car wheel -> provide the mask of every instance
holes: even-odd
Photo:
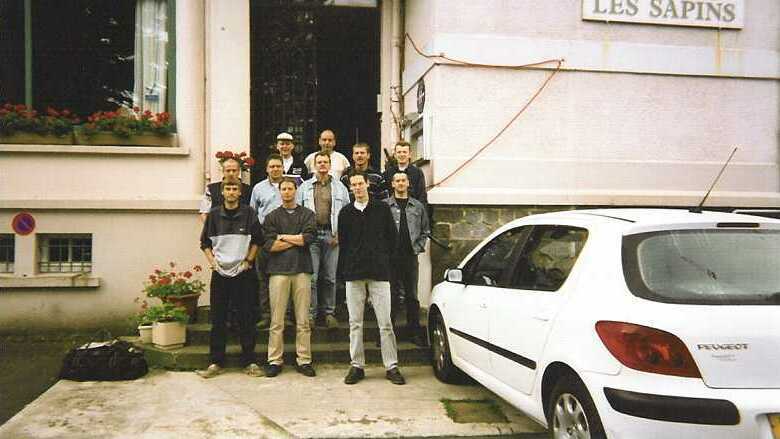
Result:
[[[465,375],[452,363],[447,335],[445,326],[442,317],[438,314],[432,319],[431,328],[432,366],[436,377],[441,381],[447,383],[459,383],[464,381]]]
[[[594,404],[585,386],[580,379],[573,375],[564,375],[556,383],[552,390],[548,405],[548,421],[550,434],[553,439],[607,439],[599,416]]]

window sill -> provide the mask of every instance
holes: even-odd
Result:
[[[95,277],[88,273],[59,274],[43,274],[28,276],[20,276],[0,275],[0,288],[96,288],[100,286],[101,278]]]
[[[133,146],[118,146],[70,145],[48,145],[26,144],[0,144],[0,152],[42,153],[85,154],[149,155],[187,156],[190,154],[189,149],[180,147],[155,147]]]

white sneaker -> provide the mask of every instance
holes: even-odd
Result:
[[[224,371],[222,367],[216,364],[210,364],[207,369],[203,370],[196,370],[196,374],[203,378],[211,378],[216,376],[220,374]]]

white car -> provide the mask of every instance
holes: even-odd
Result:
[[[780,221],[763,217],[713,212],[696,213],[671,209],[603,209],[570,211],[528,216],[503,226],[477,246],[456,269],[447,270],[444,281],[434,288],[429,313],[429,330],[435,375],[441,380],[450,383],[467,374],[546,427],[554,438],[780,439]]]

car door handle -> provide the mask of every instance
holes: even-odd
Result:
[[[542,321],[545,322],[549,321],[551,319],[550,312],[548,311],[541,311],[532,317],[536,320]]]

